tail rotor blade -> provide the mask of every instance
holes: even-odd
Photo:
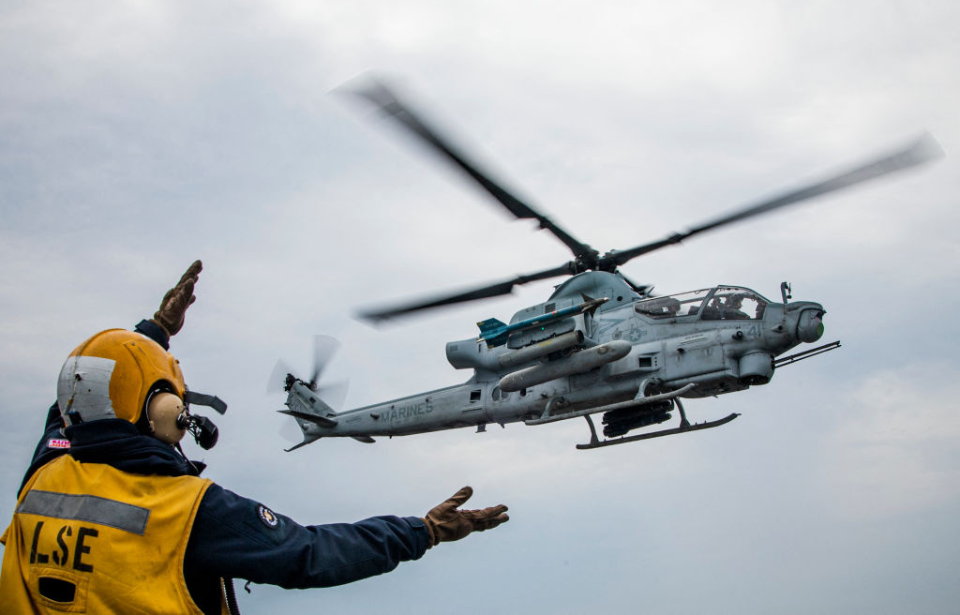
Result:
[[[325,403],[336,412],[342,408],[349,388],[349,380],[344,379],[337,381],[318,387],[316,392]]]
[[[318,381],[323,371],[329,363],[333,356],[339,348],[340,344],[338,340],[330,336],[322,335],[316,335],[314,338],[314,360],[313,369],[309,383],[311,389],[315,389]]]
[[[279,431],[279,435],[290,444],[297,444],[303,439],[302,431],[297,422],[293,417],[287,416],[284,420],[282,425]]]
[[[292,368],[282,360],[278,360],[272,372],[268,381],[267,390],[268,393],[274,393],[283,391],[286,385],[286,379],[287,375],[292,373]]]

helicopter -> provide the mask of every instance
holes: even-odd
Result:
[[[478,322],[479,335],[446,343],[446,357],[453,369],[473,371],[465,383],[340,412],[323,400],[318,381],[332,345],[315,340],[315,365],[310,379],[300,379],[279,365],[273,380],[279,380],[288,397],[281,412],[295,418],[304,438],[288,452],[326,437],[348,437],[371,444],[376,436],[392,437],[468,427],[483,433],[488,425],[522,422],[531,427],[583,416],[588,424],[589,440],[576,448],[591,449],[719,427],[739,417],[738,412],[713,421],[691,422],[681,401],[742,391],[769,383],[777,369],[840,348],[839,340],[787,355],[796,346],[818,342],[823,337],[825,306],[814,301],[793,301],[790,283],[781,284],[780,301],[774,301],[749,288],[737,285],[721,285],[663,296],[653,295],[651,285],[634,283],[618,269],[628,261],[702,233],[931,161],[944,153],[928,133],[907,146],[855,166],[823,180],[785,193],[663,238],[623,250],[597,251],[507,190],[383,82],[372,79],[349,92],[363,98],[462,171],[518,219],[532,219],[569,248],[574,259],[559,266],[461,292],[358,313],[359,318],[375,323],[453,304],[509,294],[515,286],[567,275],[545,301],[518,311],[507,324],[493,317]],[[676,411],[680,423],[670,428],[654,427],[670,421]],[[602,439],[592,418],[601,414]]]

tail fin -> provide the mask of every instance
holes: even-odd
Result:
[[[304,440],[292,448],[286,450],[290,451],[310,443],[323,436],[315,432],[316,426],[328,428],[338,425],[337,414],[333,409],[319,398],[315,392],[298,381],[289,391],[286,403],[287,408],[277,411],[293,417],[303,433]]]
[[[305,386],[296,386],[289,391],[288,398],[286,403],[288,410],[279,411],[299,419],[309,421],[325,427],[331,427],[337,424],[336,412],[313,391]]]
[[[506,324],[495,318],[490,318],[479,322],[477,324],[481,332],[481,337],[483,337],[487,334],[506,326]]]

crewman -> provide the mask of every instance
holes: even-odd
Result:
[[[5,546],[0,579],[0,602],[4,613],[40,613],[65,612],[212,613],[238,612],[231,582],[235,578],[293,588],[336,586],[393,570],[401,561],[419,559],[429,548],[508,521],[505,505],[476,510],[459,510],[473,493],[468,486],[421,517],[380,516],[349,524],[303,526],[258,502],[242,497],[200,476],[204,464],[188,460],[179,444],[188,430],[207,448],[216,442],[216,427],[190,412],[190,404],[222,405],[218,398],[188,391],[177,360],[169,352],[169,338],[181,330],[202,265],[197,260],[164,298],[153,319],[141,321],[133,332],[117,329],[99,332],[77,347],[65,361],[58,380],[57,400],[48,413],[45,433],[24,478],[13,519],[0,540]]]

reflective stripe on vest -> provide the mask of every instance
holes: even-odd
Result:
[[[16,513],[31,514],[69,520],[86,521],[97,524],[112,527],[143,536],[150,513],[148,509],[96,496],[67,494],[35,490],[27,491],[22,503],[16,509]]]

